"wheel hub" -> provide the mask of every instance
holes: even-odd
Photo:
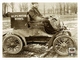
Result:
[[[14,46],[16,44],[12,43],[11,42],[11,46]]]
[[[15,43],[11,43],[10,46],[10,47],[15,48],[17,45]]]
[[[61,45],[62,47],[66,47],[67,45],[64,41]]]

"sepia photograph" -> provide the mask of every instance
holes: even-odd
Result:
[[[76,2],[2,2],[2,57],[5,58],[34,58],[63,58],[67,57],[68,58],[76,58],[78,55],[78,32],[77,34],[78,29],[77,24],[78,18],[78,3]]]

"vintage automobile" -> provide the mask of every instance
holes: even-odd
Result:
[[[36,21],[31,21],[28,13],[26,12],[12,12],[14,13],[10,13],[10,19],[11,25],[11,29],[8,30],[4,32],[3,30],[3,48],[6,52],[7,51],[8,54],[16,54],[22,51],[22,50],[24,46],[28,46],[28,43],[40,42],[41,43],[47,44],[49,48],[50,48],[52,45],[55,50],[55,52],[59,54],[60,55],[68,55],[68,51],[70,47],[71,48],[76,47],[74,40],[71,38],[71,34],[69,30],[63,25],[63,28],[59,29],[60,30],[55,30],[52,26],[49,20],[52,18],[54,20],[55,20],[57,19],[50,16],[47,20],[43,21],[38,21],[40,22]]]

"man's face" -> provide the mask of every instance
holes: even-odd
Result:
[[[34,4],[33,6],[37,8],[38,8],[39,4]]]

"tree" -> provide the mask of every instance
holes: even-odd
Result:
[[[27,12],[28,10],[28,3],[22,3],[22,7],[21,8],[23,12]]]
[[[45,2],[43,6],[44,6],[43,8],[44,10],[44,14],[45,16]]]
[[[20,3],[19,6],[20,12],[22,12],[22,5]]]
[[[12,12],[14,12],[14,4],[15,3],[11,2]]]
[[[2,14],[6,14],[7,12],[7,3],[2,3]]]

